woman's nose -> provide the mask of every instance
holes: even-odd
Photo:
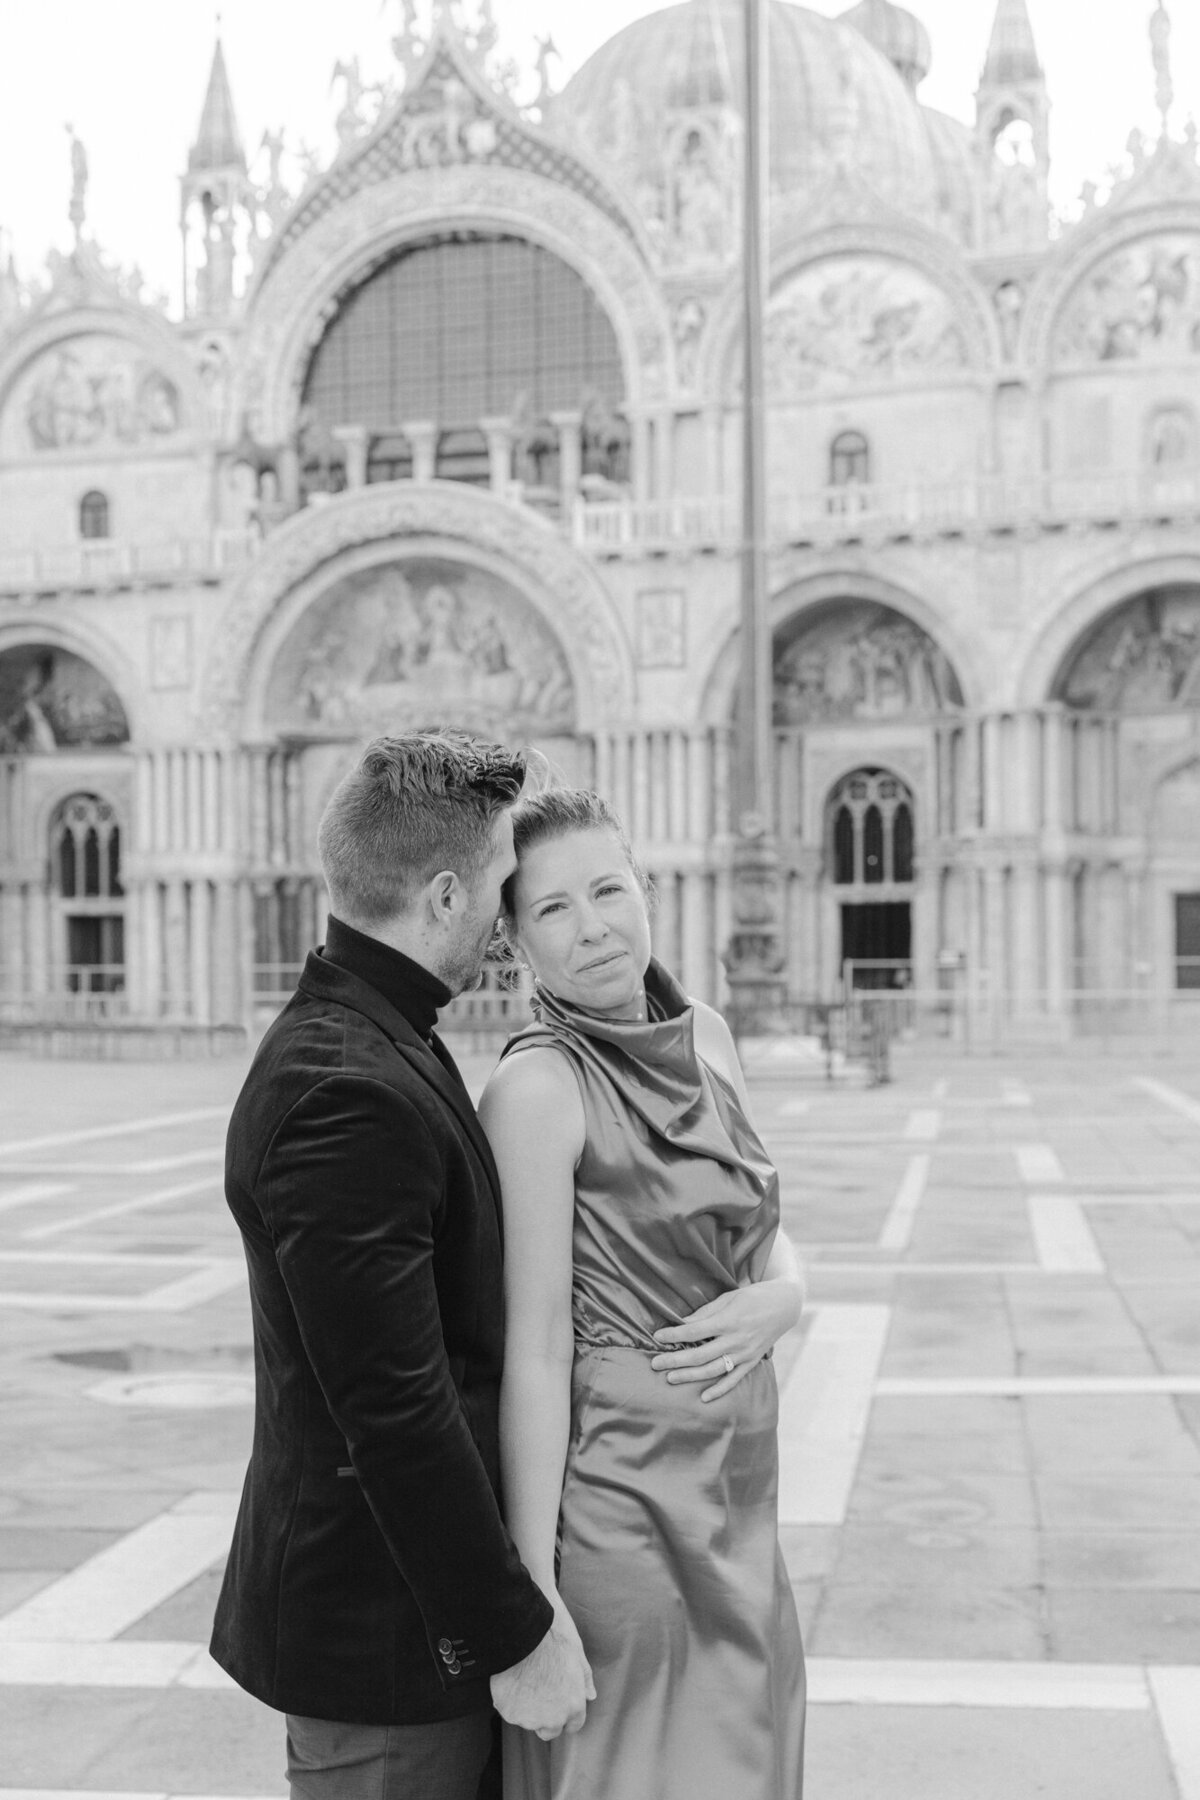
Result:
[[[601,914],[594,908],[586,907],[581,911],[579,930],[580,938],[587,942],[595,942],[607,933],[607,926]]]

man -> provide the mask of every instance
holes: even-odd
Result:
[[[498,1392],[503,1354],[499,1186],[489,1149],[455,1065],[433,1031],[437,1008],[477,982],[513,857],[510,809],[523,784],[524,760],[499,748],[431,732],[375,741],[329,802],[317,840],[332,904],[325,946],[309,957],[296,994],[265,1036],[230,1119],[225,1189],[248,1255],[258,1395],[253,1449],[213,1633],[212,1654],[245,1689],[286,1714],[292,1800],[470,1800],[493,1790],[492,1701],[507,1720],[548,1737],[580,1727],[593,1688],[583,1652],[567,1614],[555,1612],[519,1560],[498,1509]]]

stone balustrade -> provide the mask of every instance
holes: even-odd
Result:
[[[1200,518],[1200,467],[1172,471],[1139,468],[1090,475],[1048,474],[1030,478],[974,477],[940,483],[852,484],[824,488],[808,494],[773,497],[768,526],[774,542],[828,544],[865,539],[882,540],[1033,528],[1055,529],[1069,524]],[[575,544],[598,555],[634,555],[674,548],[734,547],[739,532],[737,503],[718,497],[678,497],[647,502],[628,499],[578,500],[572,513]]]
[[[103,589],[147,585],[172,585],[219,580],[250,560],[262,539],[257,531],[219,530],[203,537],[170,539],[152,543],[117,539],[98,539],[36,549],[0,550],[0,594],[16,595],[53,591]]]

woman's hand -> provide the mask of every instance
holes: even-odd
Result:
[[[664,1372],[670,1384],[713,1382],[699,1397],[708,1402],[729,1393],[766,1354],[777,1340],[798,1322],[803,1306],[803,1286],[790,1275],[756,1282],[726,1293],[703,1305],[679,1325],[661,1328],[653,1334],[664,1350],[651,1360],[652,1369]],[[727,1370],[726,1356],[734,1366]]]

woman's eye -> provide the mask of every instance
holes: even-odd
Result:
[[[562,904],[557,902],[549,904],[542,909],[537,916],[540,920],[557,911],[562,910]]]
[[[604,886],[597,893],[601,895],[615,893],[620,893],[624,891],[620,883],[612,883]]]

